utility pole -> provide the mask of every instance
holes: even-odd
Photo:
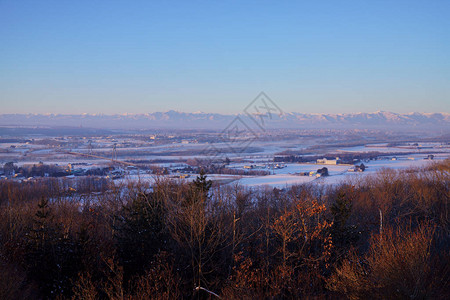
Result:
[[[383,225],[383,217],[381,209],[379,209],[380,221],[380,229],[379,227],[380,238],[382,237]]]
[[[115,143],[113,144],[112,155],[112,159],[110,159],[114,162],[116,159],[117,161],[117,152],[116,148],[117,144]]]
[[[88,154],[92,155],[93,153],[93,151],[92,140],[89,140],[88,143]]]

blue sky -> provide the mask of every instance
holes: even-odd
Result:
[[[285,111],[313,113],[370,112],[380,110],[399,112],[450,112],[450,1],[220,1],[40,1],[0,0],[0,113],[140,113],[169,110],[238,113],[261,91],[265,91]]]

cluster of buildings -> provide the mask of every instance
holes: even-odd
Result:
[[[362,164],[360,165],[356,165],[352,167],[347,170],[349,172],[364,172],[366,167],[364,166],[366,165]]]
[[[330,160],[326,158],[318,159],[317,160],[317,164],[334,165],[336,165],[340,163],[340,158],[338,157],[334,158],[336,159]]]
[[[295,173],[295,175],[302,176],[306,176],[313,177],[313,176],[317,178],[327,176],[329,176],[328,170],[326,167],[322,167],[324,168],[319,169],[316,171],[310,171]]]
[[[282,169],[286,167],[288,165],[282,164],[277,163],[277,164],[259,165],[246,165],[242,168],[247,169],[257,170],[260,169]]]

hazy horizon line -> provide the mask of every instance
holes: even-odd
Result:
[[[89,113],[85,112],[81,113],[67,113],[63,112],[59,113],[40,113],[26,112],[0,113],[0,115],[40,115],[47,116],[56,115],[79,116],[85,115],[94,116],[112,116],[119,115],[123,116],[132,115],[147,115],[160,113],[163,114],[172,112],[186,114],[212,114],[228,116],[238,115],[245,114],[244,112],[234,113],[208,112],[200,111],[196,111],[192,112],[173,109],[169,109],[171,110],[161,111],[146,112],[134,113],[127,112],[123,113]],[[402,115],[421,114],[450,114],[450,112],[443,111],[439,112],[435,111],[436,112],[413,111],[405,112],[399,112],[387,110],[378,110],[376,111],[366,111],[344,112],[335,112],[331,113],[321,112],[311,112],[289,111],[283,111],[283,114],[295,114],[318,115],[342,115],[363,114],[390,113]]]

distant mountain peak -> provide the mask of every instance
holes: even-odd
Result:
[[[238,115],[243,123],[249,126],[253,126],[255,122],[244,114],[230,114],[207,113],[199,111],[191,113],[170,110],[165,112],[134,114],[127,113],[112,115],[83,113],[78,115],[60,114],[0,114],[0,126],[79,126],[109,129],[134,129],[163,128],[196,129],[200,128],[215,129],[226,128]],[[328,127],[355,128],[379,128],[412,127],[432,128],[450,131],[450,113],[421,113],[417,112],[407,113],[398,113],[383,111],[377,111],[370,113],[342,113],[334,114],[289,112],[280,116],[272,114],[267,116],[265,124],[268,128],[324,128]]]

